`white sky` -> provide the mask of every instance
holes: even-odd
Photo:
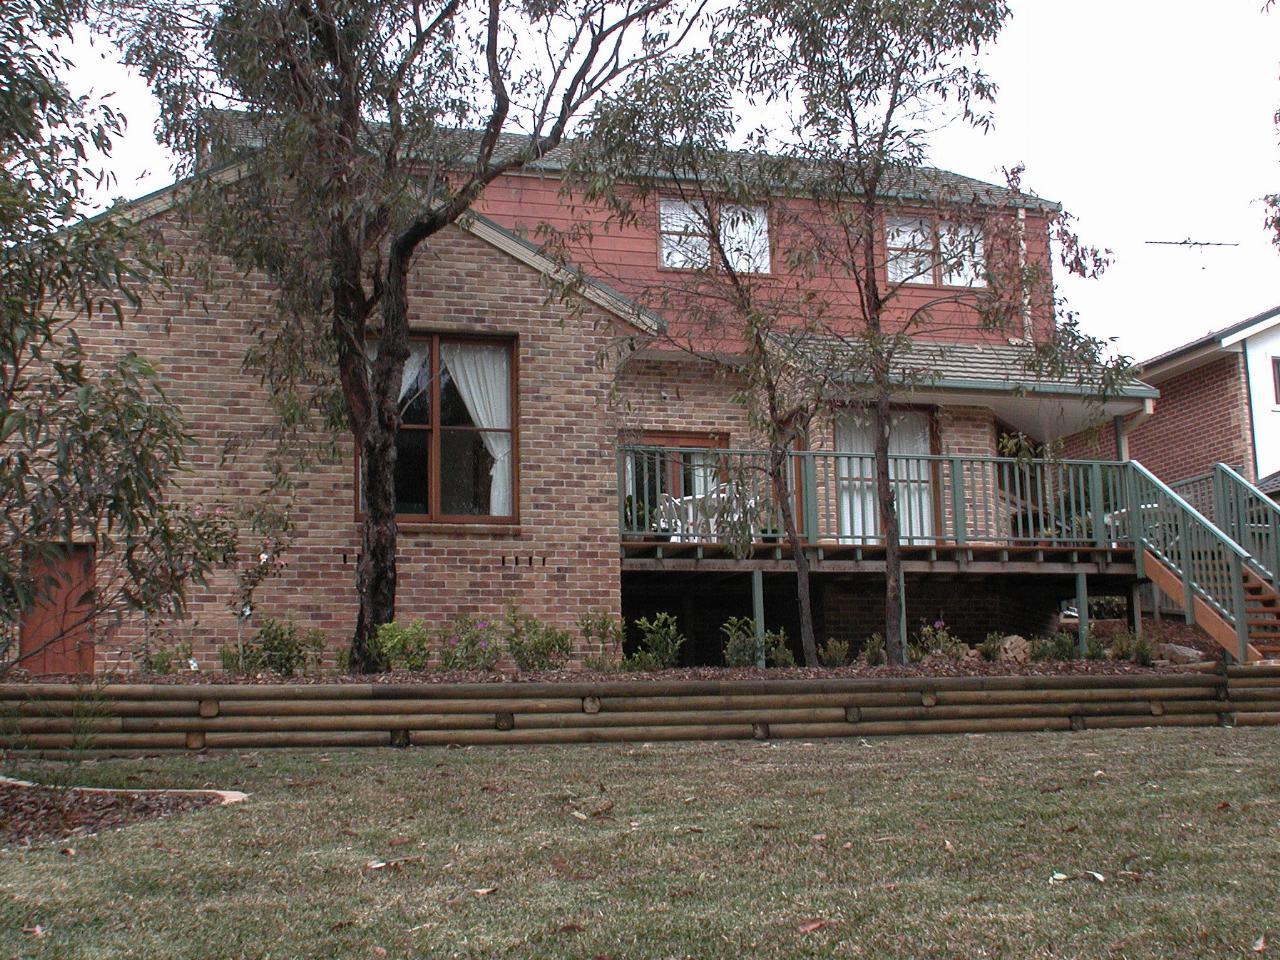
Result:
[[[1119,350],[1142,360],[1208,331],[1280,304],[1280,256],[1263,227],[1262,195],[1280,188],[1280,151],[1273,116],[1280,103],[1280,11],[1261,13],[1262,0],[1012,0],[1014,15],[985,66],[1000,87],[994,130],[986,136],[955,126],[933,136],[933,164],[1002,184],[1001,167],[1026,163],[1023,187],[1060,202],[1076,215],[1083,239],[1113,250],[1114,265],[1100,281],[1058,280],[1087,332],[1116,340]],[[130,130],[114,151],[115,194],[133,198],[171,182],[169,157],[151,136],[158,110],[144,83],[117,63],[113,50],[81,43],[72,52],[80,65],[71,81],[75,90],[108,93],[129,119]],[[1238,243],[1237,247],[1189,248],[1147,245],[1146,240],[1187,240]]]

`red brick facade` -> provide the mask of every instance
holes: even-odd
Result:
[[[746,412],[733,398],[733,385],[707,365],[681,359],[636,356],[616,368],[617,336],[634,331],[612,314],[588,302],[567,303],[549,295],[543,274],[469,232],[450,228],[416,258],[409,292],[411,324],[416,331],[498,336],[514,340],[517,369],[518,524],[400,524],[398,617],[440,624],[458,614],[498,618],[508,604],[574,633],[579,616],[592,611],[620,615],[623,589],[618,535],[617,442],[652,431],[725,435],[730,446],[754,446]],[[131,349],[153,360],[187,417],[193,438],[186,494],[206,509],[247,503],[269,484],[270,442],[259,439],[275,422],[268,395],[242,362],[255,337],[257,321],[274,309],[271,284],[223,264],[219,293],[190,306],[195,287],[179,284],[127,321],[123,331],[104,319],[81,331],[90,351],[100,356]],[[316,466],[298,477],[293,518],[297,533],[282,574],[265,582],[254,597],[254,617],[243,627],[247,637],[267,617],[294,617],[301,626],[323,629],[332,651],[344,647],[355,616],[354,575],[360,539],[351,444],[343,441],[336,462]],[[224,570],[194,596],[189,621],[165,626],[174,640],[189,640],[202,666],[217,667],[219,647],[236,639],[238,624],[232,608],[237,570]],[[935,451],[962,457],[996,453],[996,418],[984,407],[950,407],[935,411]],[[828,634],[861,641],[879,617],[879,586],[825,585],[818,600]],[[1047,598],[1036,596],[1033,613],[1014,615],[997,601],[998,585],[967,593],[966,622],[975,640],[999,619],[1044,623]],[[132,623],[97,646],[97,669],[128,668],[142,632]],[[918,584],[909,589],[908,617],[932,619],[955,584]],[[193,241],[173,226],[166,240],[179,250]],[[829,423],[814,431],[813,447],[831,444]],[[257,545],[244,543],[242,564],[251,563]],[[577,656],[601,653],[578,645]]]
[[[1248,478],[1253,479],[1252,443],[1243,354],[1230,354],[1155,383],[1160,392],[1153,415],[1129,432],[1129,454],[1167,483],[1208,472],[1217,461],[1241,467]],[[1115,459],[1117,455],[1114,431],[1107,425],[1096,431],[1067,438],[1063,454],[1069,458],[1088,459]]]

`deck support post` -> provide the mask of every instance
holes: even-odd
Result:
[[[1142,626],[1141,584],[1138,580],[1130,584],[1129,590],[1127,616],[1130,628],[1136,638],[1141,640],[1143,632]]]
[[[1082,571],[1076,573],[1076,603],[1078,615],[1078,649],[1081,656],[1085,654],[1089,629],[1087,574]]]
[[[756,640],[756,660],[757,666],[762,668],[766,667],[764,608],[763,575],[762,570],[752,570],[751,578],[752,606]]]
[[[905,576],[900,562],[897,574],[898,581],[899,619],[899,638],[904,656],[907,649],[908,637],[906,610]]]

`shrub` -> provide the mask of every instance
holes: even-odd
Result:
[[[652,619],[640,618],[634,622],[640,633],[639,649],[627,659],[629,668],[639,670],[654,670],[672,667],[677,664],[681,647],[686,639],[679,631],[676,619],[669,613],[661,612]]]
[[[828,638],[817,650],[819,660],[823,666],[831,668],[844,666],[850,662],[850,646],[847,640],[832,638]]]
[[[535,618],[521,613],[513,607],[509,607],[503,621],[507,651],[513,661],[520,670],[547,670],[563,665],[572,651],[572,639],[569,633],[541,622]]]
[[[1084,658],[1088,660],[1101,660],[1106,658],[1107,653],[1105,643],[1093,630],[1089,630],[1086,638]]]
[[[991,662],[999,661],[1003,647],[1004,635],[998,632],[990,632],[982,642],[977,645],[977,649],[982,659]]]
[[[621,659],[622,646],[625,631],[622,622],[617,618],[603,611],[591,611],[579,617],[578,628],[586,649],[598,648],[602,652],[594,659],[603,660],[612,656],[616,661]]]
[[[729,667],[750,667],[758,664],[758,647],[755,622],[754,618],[738,617],[731,617],[721,626],[721,631],[725,636],[723,651],[725,665]]]
[[[908,639],[907,652],[909,662],[917,662],[933,655],[939,655],[954,659],[963,659],[968,656],[969,646],[949,631],[944,621],[939,619],[931,625],[922,623],[916,637]]]
[[[1153,649],[1151,643],[1145,637],[1141,638],[1129,631],[1121,631],[1112,636],[1107,655],[1110,659],[1136,662],[1141,665],[1150,666],[1153,660]]]
[[[252,640],[242,645],[226,645],[219,650],[223,671],[231,673],[249,673],[269,671],[285,676],[291,676],[296,672],[318,664],[325,645],[325,637],[322,631],[314,628],[302,631],[293,619],[266,618]]]
[[[766,657],[766,663],[771,667],[794,667],[796,662],[788,642],[785,630],[780,628],[775,631],[766,631],[764,638]]]
[[[1075,659],[1077,654],[1077,643],[1076,638],[1066,631],[1059,631],[1051,636],[1038,637],[1033,639],[1031,643],[1031,659],[1038,661],[1062,661]]]
[[[305,669],[310,663],[317,662],[325,644],[324,632],[313,628],[302,633],[294,620],[281,621],[275,618],[267,618],[255,636],[252,646],[261,669],[269,670],[283,676],[292,676],[295,672]]]
[[[869,636],[863,643],[862,655],[867,665],[872,666],[880,665],[886,663],[886,654],[883,636],[877,632]]]
[[[495,628],[487,621],[476,621],[465,615],[458,617],[447,627],[440,632],[439,653],[440,667],[446,670],[478,670],[489,671],[493,669],[501,654],[501,646]]]
[[[418,620],[403,623],[398,621],[380,626],[375,635],[372,653],[384,669],[406,669],[412,671],[422,671],[428,667],[430,656],[430,634],[425,622]]]
[[[190,642],[184,641],[169,646],[145,647],[139,652],[138,665],[144,673],[167,675],[179,664],[186,665],[192,661],[192,646]]]

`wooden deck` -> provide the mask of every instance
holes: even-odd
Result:
[[[1029,574],[1060,576],[1081,573],[1122,578],[1137,577],[1137,568],[1132,547],[1117,545],[1111,547],[954,544],[939,543],[931,545],[903,545],[903,573],[944,573],[960,575]],[[621,541],[622,571],[688,572],[785,572],[796,568],[787,544],[754,543],[748,553],[735,552],[726,544],[686,542]],[[885,568],[883,545],[851,545],[819,542],[805,547],[814,573],[881,574]]]

